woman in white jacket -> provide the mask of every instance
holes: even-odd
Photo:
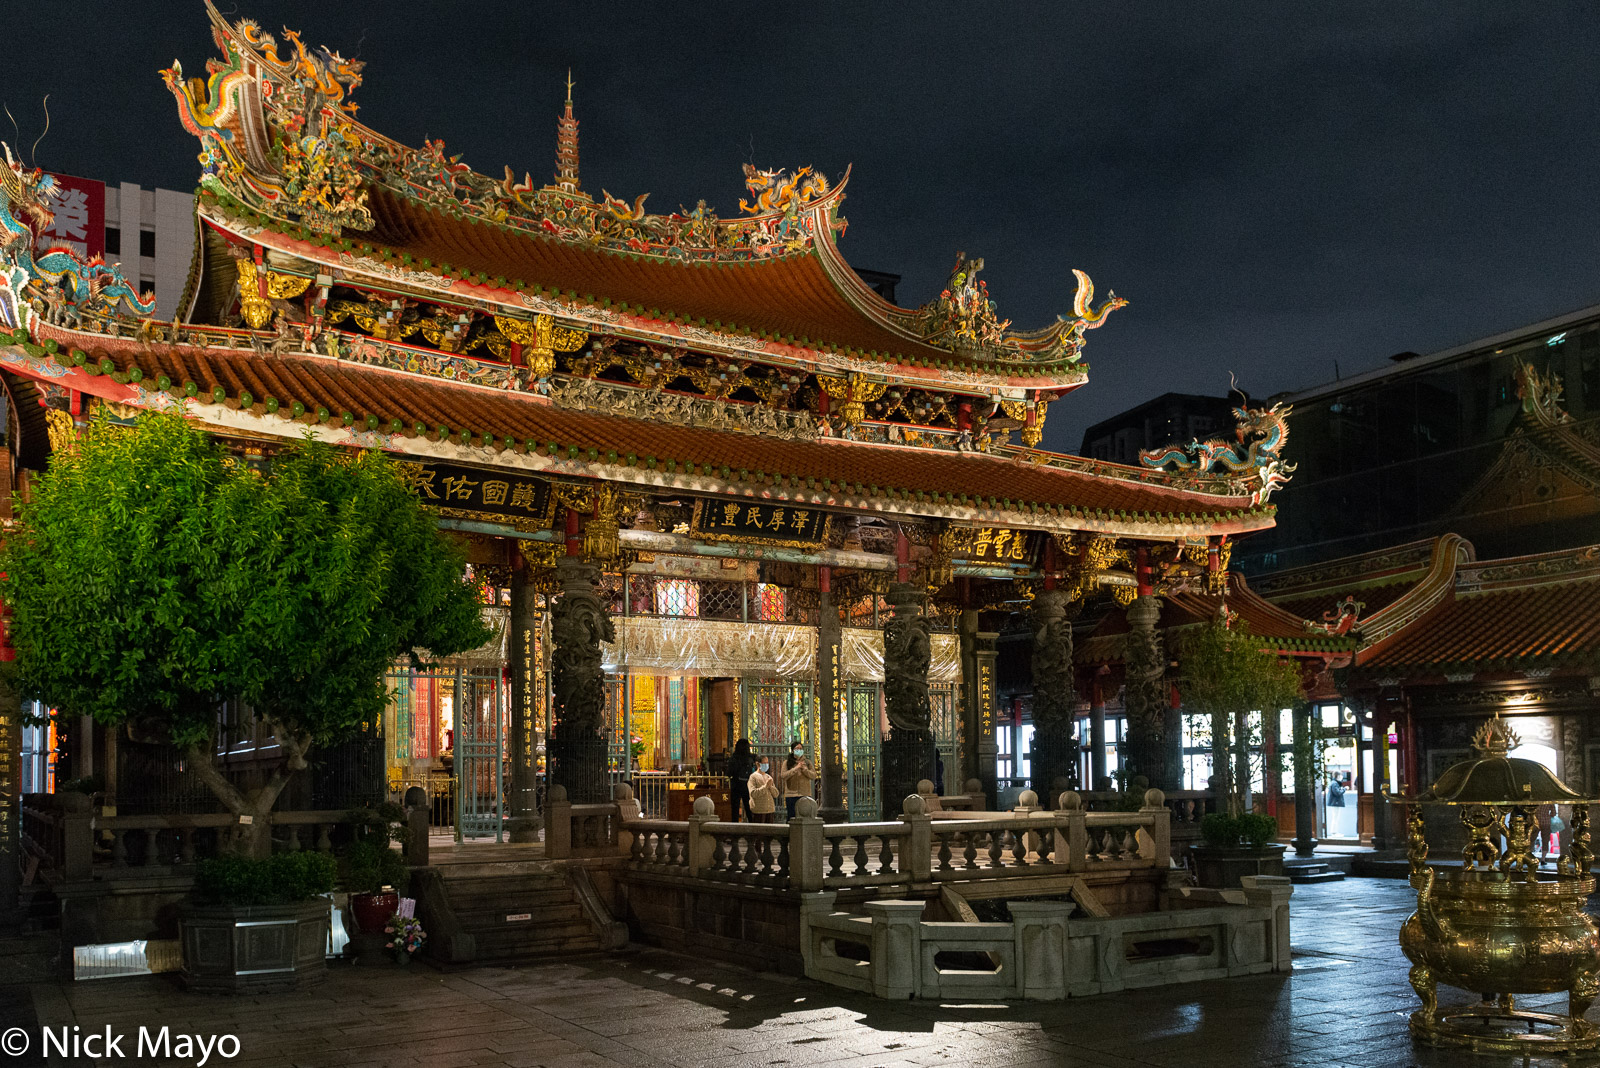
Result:
[[[770,772],[770,760],[763,756],[758,767],[748,776],[749,803],[752,821],[756,823],[773,823],[776,803],[780,795],[779,789]]]

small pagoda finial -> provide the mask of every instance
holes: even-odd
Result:
[[[572,88],[575,84],[569,67],[567,78],[567,94],[564,113],[558,120],[557,165],[555,175],[557,188],[568,193],[579,193],[579,165],[578,122],[573,114]]]

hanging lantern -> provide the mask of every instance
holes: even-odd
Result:
[[[1584,908],[1594,888],[1588,806],[1592,801],[1573,791],[1537,762],[1508,756],[1520,740],[1496,715],[1473,739],[1477,757],[1449,767],[1429,790],[1413,798],[1395,796],[1390,799],[1410,806],[1408,856],[1419,905],[1400,930],[1400,946],[1413,964],[1409,980],[1422,1002],[1409,1023],[1414,1036],[1426,1043],[1531,1054],[1595,1049],[1600,1043],[1600,1030],[1583,1018],[1600,989],[1600,935]],[[1435,868],[1426,863],[1429,848],[1422,812],[1434,805],[1457,813],[1467,836],[1460,869]],[[1572,805],[1568,830],[1553,874],[1543,875],[1535,849],[1540,805]],[[1516,995],[1568,991],[1568,1013],[1532,1011],[1516,1007]],[[1482,994],[1481,1003],[1439,1007],[1436,990],[1439,983]]]

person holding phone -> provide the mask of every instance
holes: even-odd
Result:
[[[803,797],[812,797],[812,783],[821,776],[804,758],[802,741],[796,739],[793,744],[782,774],[783,794],[787,819],[794,819],[797,803]]]

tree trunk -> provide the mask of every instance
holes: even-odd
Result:
[[[219,833],[219,850],[264,860],[271,852],[270,813],[293,774],[306,767],[306,756],[311,744],[309,736],[293,734],[274,724],[274,733],[284,757],[267,781],[257,790],[245,795],[226,777],[215,759],[215,740],[213,735],[188,748],[187,758],[196,775],[213,793],[228,811],[238,818],[238,822],[229,833]]]
[[[1248,712],[1237,710],[1234,714],[1234,747],[1235,763],[1233,773],[1233,781],[1238,799],[1238,812],[1245,813],[1253,811],[1252,777]]]
[[[1236,814],[1232,784],[1228,713],[1212,712],[1211,717],[1212,788],[1220,805],[1225,805],[1229,815]]]

